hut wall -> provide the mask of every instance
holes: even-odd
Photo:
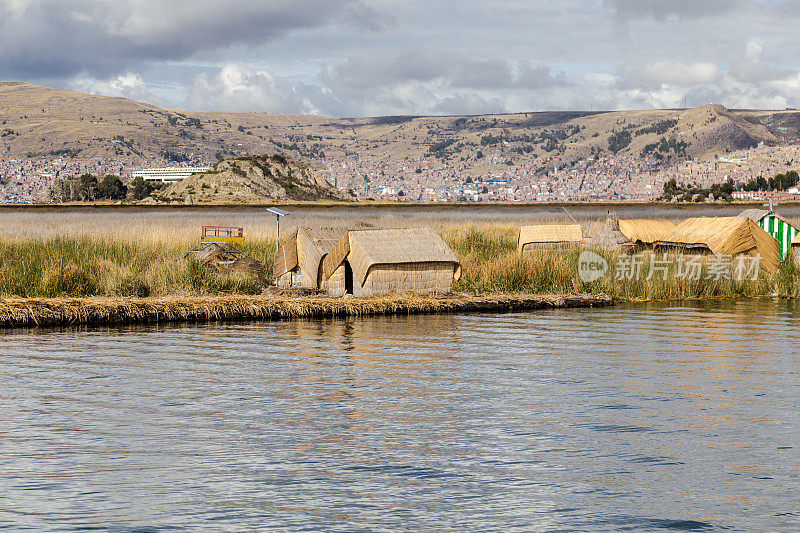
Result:
[[[310,261],[303,261],[309,264],[303,266],[307,268],[301,268],[301,286],[309,288],[317,288],[317,269],[314,267],[318,267],[318,262],[316,265]]]
[[[453,263],[429,262],[421,263],[389,264],[371,266],[363,285],[359,285],[359,280],[354,280],[354,296],[370,296],[411,291],[422,293],[436,292],[451,293],[452,287],[454,267]]]
[[[277,288],[284,289],[296,287],[300,285],[300,271],[299,267],[297,267],[290,271],[285,273],[278,278],[277,283]]]
[[[758,221],[758,225],[765,231],[774,237],[780,243],[780,256],[782,260],[790,253],[792,240],[798,235],[798,230],[793,227],[788,223],[773,214],[769,214]]]
[[[345,269],[343,263],[334,272],[328,280],[324,281],[322,289],[326,291],[329,296],[334,297],[342,297],[345,293]]]

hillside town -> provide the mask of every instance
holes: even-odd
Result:
[[[87,173],[99,176],[112,175],[130,178],[131,173],[141,168],[168,166],[165,160],[150,160],[128,157],[79,160],[59,157],[28,160],[0,157],[0,204],[35,204],[42,200],[50,184],[57,178],[80,176]],[[213,162],[201,160],[198,156],[190,154],[183,166],[196,166],[207,165]]]
[[[427,201],[650,201],[661,196],[664,183],[670,180],[705,187],[731,180],[735,183],[743,183],[760,176],[768,177],[792,169],[800,162],[800,144],[786,144],[777,146],[763,146],[732,153],[727,157],[701,161],[689,161],[665,165],[658,161],[626,155],[614,156],[607,155],[579,161],[568,167],[550,169],[545,173],[536,173],[546,163],[543,159],[520,164],[497,164],[494,170],[482,175],[475,175],[469,170],[468,163],[443,164],[436,161],[421,159],[399,162],[361,162],[345,161],[327,162],[331,179],[341,190],[352,190],[357,198]]]
[[[472,160],[445,163],[434,158],[420,158],[401,160],[369,161],[354,157],[333,157],[309,162],[325,174],[328,180],[340,190],[362,200],[379,200],[449,202],[526,201],[651,201],[661,196],[664,183],[670,180],[702,187],[731,180],[739,185],[759,176],[768,177],[790,170],[800,164],[800,145],[787,143],[774,146],[764,145],[703,161],[691,160],[670,164],[630,155],[602,155],[574,162],[571,166],[547,168],[548,161],[542,158],[515,161],[501,156],[500,152],[486,154],[488,171],[476,172]],[[41,201],[53,179],[85,174],[129,176],[142,168],[177,166],[210,166],[215,162],[196,154],[185,154],[185,160],[179,164],[165,160],[130,157],[80,160],[61,157],[26,160],[0,157],[0,204],[33,204]],[[749,199],[767,197],[767,193],[747,193]]]

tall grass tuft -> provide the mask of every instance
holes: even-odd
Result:
[[[258,294],[263,288],[259,281],[241,273],[219,273],[210,271],[195,262],[182,260],[182,255],[195,243],[189,242],[170,243],[154,241],[139,242],[117,238],[96,237],[59,237],[46,239],[0,240],[0,295],[12,295],[24,297],[93,296],[143,297],[150,296],[224,294]],[[265,275],[268,280],[271,275],[271,261],[276,245],[269,239],[247,243],[244,247],[245,253],[262,261],[269,259],[265,264]]]

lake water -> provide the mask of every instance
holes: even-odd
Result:
[[[171,529],[335,531],[457,530],[508,531],[618,531],[657,530],[794,531],[800,529],[800,343],[797,336],[800,306],[762,300],[719,304],[650,305],[513,314],[384,318],[144,328],[0,332],[0,527],[54,530],[93,528],[148,531]]]
[[[528,224],[571,223],[573,218],[593,231],[605,220],[608,209],[623,219],[667,219],[678,222],[690,217],[735,216],[751,205],[709,204],[650,205],[646,204],[579,204],[567,206],[567,212],[562,206],[543,204],[513,204],[469,203],[413,205],[371,205],[361,203],[351,206],[283,206],[292,214],[282,219],[281,226],[285,235],[300,226],[395,227],[486,225],[496,224],[517,226]],[[171,241],[177,234],[197,238],[202,225],[231,225],[244,227],[247,237],[275,235],[275,216],[265,212],[265,207],[138,207],[120,208],[115,206],[101,207],[71,206],[67,208],[0,208],[0,223],[6,230],[6,236],[18,238],[39,238],[63,235],[76,236],[94,235],[98,236],[121,235],[131,238],[164,233]],[[777,211],[791,221],[800,224],[800,204],[782,204]]]

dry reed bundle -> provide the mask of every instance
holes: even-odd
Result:
[[[422,295],[407,293],[368,298],[335,299],[320,297],[287,298],[273,295],[170,298],[12,298],[0,299],[0,327],[68,326],[81,324],[98,325],[140,323],[229,321],[380,315],[516,311],[552,308],[605,306],[614,304],[607,296],[498,295],[484,296],[466,296]]]
[[[627,220],[618,220],[620,232],[629,240],[634,243],[639,243],[647,245],[651,245],[661,240],[675,229],[675,225],[672,221],[664,220],[632,219]]]
[[[633,249],[634,243],[620,231],[619,222],[617,216],[609,212],[603,226],[589,241],[587,246],[591,248],[597,248],[614,251],[627,251]]]
[[[536,245],[580,245],[583,239],[583,228],[579,225],[576,224],[572,225],[547,225],[521,226],[517,247],[519,253],[523,252],[527,246]]]
[[[717,217],[715,218],[690,218],[678,225],[675,230],[661,239],[658,244],[669,246],[683,247],[691,249],[706,250],[717,255],[760,254],[762,267],[772,274],[778,273],[780,265],[780,246],[778,242],[748,217]]]

